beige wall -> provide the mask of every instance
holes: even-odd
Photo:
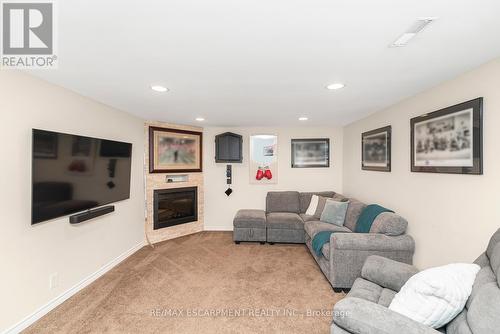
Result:
[[[500,197],[500,160],[497,141],[500,119],[500,59],[344,128],[326,127],[268,128],[204,128],[204,230],[232,230],[232,219],[237,210],[243,208],[265,208],[265,194],[271,190],[288,190],[311,191],[334,190],[370,203],[375,202],[394,209],[409,219],[409,232],[415,237],[417,245],[416,264],[425,267],[456,261],[471,261],[484,249],[490,234],[500,226],[500,212],[497,201]],[[143,178],[144,124],[141,120],[30,76],[12,71],[0,71],[0,140],[2,152],[0,201],[2,210],[2,227],[0,235],[0,263],[2,267],[0,290],[2,315],[0,319],[0,330],[12,325],[73,286],[121,254],[144,241],[144,201]],[[78,226],[71,226],[66,217],[34,226],[30,226],[31,128],[37,128],[133,142],[131,199],[116,204],[116,212]],[[484,95],[484,176],[409,173],[409,118],[475,98]],[[254,185],[249,183],[249,138],[250,134],[277,134],[279,142],[278,185]],[[360,171],[360,138],[362,132],[389,124],[393,126],[393,173]],[[329,137],[331,141],[331,168],[291,169],[290,139],[295,138],[313,138]],[[227,130],[243,135],[244,160],[242,164],[233,164],[233,195],[225,196],[225,164],[215,164],[214,136]],[[59,287],[49,290],[49,275],[58,272]]]
[[[204,167],[205,189],[205,230],[232,230],[232,219],[238,209],[246,208],[265,209],[265,194],[271,190],[287,190],[310,191],[332,190],[342,192],[342,128],[335,128],[303,127],[299,128],[204,128]],[[278,184],[263,185],[249,184],[249,137],[253,134],[278,134]],[[330,138],[330,150],[331,164],[330,168],[291,168],[291,138]],[[224,192],[227,188],[225,175],[226,163],[215,163],[215,148],[214,141],[216,135],[228,131],[243,135],[243,164],[233,164],[233,192],[228,198]]]
[[[377,113],[344,128],[344,190],[347,195],[354,196],[368,203],[378,203],[397,211],[409,220],[409,231],[416,240],[416,252],[415,261],[418,266],[425,267],[460,261],[472,261],[485,249],[490,235],[500,227],[500,212],[498,202],[500,198],[500,156],[499,151],[500,99],[500,58],[475,70],[404,101],[386,110]],[[410,173],[410,118],[475,98],[484,96],[484,176],[414,173]],[[360,140],[362,132],[392,124],[392,173],[362,171],[360,165],[361,147]]]
[[[0,71],[0,123],[3,127],[0,132],[1,158],[0,170],[1,180],[0,200],[1,210],[0,251],[1,276],[0,293],[0,331],[18,322],[125,252],[142,242],[144,237],[143,149],[143,121],[127,114],[110,108],[64,89],[19,72],[9,71]],[[66,217],[31,226],[31,128],[37,128],[125,141],[133,143],[131,199],[116,203],[116,212],[76,226],[71,226]],[[57,289],[49,289],[49,275],[58,272],[59,282]]]

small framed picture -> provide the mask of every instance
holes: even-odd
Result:
[[[427,114],[411,119],[411,172],[444,173],[481,175],[483,174],[482,142],[483,138],[482,120],[483,98],[478,98],[473,100],[456,105]]]
[[[330,140],[327,138],[322,138],[320,139],[292,139],[291,144],[291,168],[311,168],[330,167]]]
[[[377,129],[362,133],[362,170],[389,172],[391,171],[391,140],[392,130],[391,125]]]

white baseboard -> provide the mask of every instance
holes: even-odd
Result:
[[[141,242],[135,246],[120,255],[116,258],[106,264],[98,270],[82,280],[78,283],[57,297],[50,301],[16,324],[2,332],[2,334],[15,334],[19,333],[41,318],[56,307],[81,290],[90,284],[137,251],[145,245],[145,242]]]
[[[230,227],[226,226],[204,226],[204,231],[233,231],[233,227],[231,225]]]

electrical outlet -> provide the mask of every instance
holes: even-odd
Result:
[[[58,287],[59,283],[58,273],[54,273],[49,276],[49,287],[50,289],[54,289]]]

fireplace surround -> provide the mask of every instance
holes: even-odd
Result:
[[[198,191],[197,187],[184,187],[182,188],[158,189],[154,190],[154,194],[153,198],[154,204],[153,216],[154,230],[156,230],[168,227],[198,221]]]
[[[183,180],[176,179],[169,182],[169,178],[177,173],[170,174],[158,173],[148,173],[149,159],[149,154],[145,154],[145,166],[146,210],[145,232],[147,241],[153,244],[194,233],[204,231],[204,172],[188,173],[183,173],[178,175],[187,175]],[[154,210],[154,190],[181,188],[183,187],[197,187],[197,221],[179,224],[164,228],[155,229],[154,222],[155,213]],[[149,126],[180,129],[184,130],[202,132],[203,128],[199,127],[179,125],[161,122],[146,122],[144,125],[144,151],[149,152]]]

